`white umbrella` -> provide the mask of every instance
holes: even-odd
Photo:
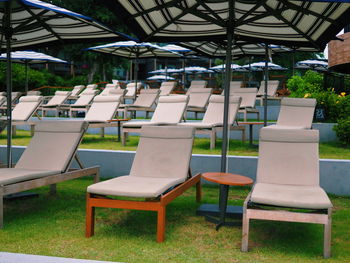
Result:
[[[11,58],[12,62],[23,63],[25,64],[26,78],[25,91],[27,94],[28,90],[28,64],[50,63],[67,63],[69,62],[51,56],[46,54],[32,51],[17,51],[15,52],[11,52]],[[8,54],[4,53],[0,55],[0,60],[5,60],[7,59],[7,55]]]
[[[0,33],[1,34],[0,41],[1,49],[6,50],[7,58],[7,74],[6,78],[7,94],[11,94],[12,90],[12,81],[11,54],[12,48],[21,48],[39,46],[56,43],[60,44],[76,42],[76,43],[97,41],[115,41],[119,39],[126,39],[112,30],[88,17],[48,3],[35,0],[0,0],[0,7],[1,20]],[[12,121],[11,96],[7,96],[7,163],[9,167],[12,162],[11,146],[12,132],[11,125]]]
[[[306,60],[297,62],[295,66],[295,68],[304,69],[311,69],[321,71],[327,71],[328,69],[328,62],[323,60],[311,59],[310,60]]]
[[[162,74],[171,73],[169,74],[174,73],[178,73],[182,71],[183,69],[168,68],[166,69],[160,69],[148,72],[150,74]]]
[[[262,71],[266,68],[266,64],[265,61],[263,62],[257,62],[250,64],[244,65],[241,67],[247,69],[251,68],[252,71]],[[288,70],[288,69],[276,64],[272,63],[273,62],[268,62],[267,65],[267,69],[271,71],[275,70],[276,71],[281,71]]]
[[[161,75],[155,75],[151,77],[146,78],[148,79],[146,80],[175,80],[175,78],[169,76]]]
[[[231,70],[234,71],[245,72],[248,70],[246,69],[241,66],[237,64],[231,64]],[[226,66],[225,64],[221,64],[221,65],[214,66],[209,69],[220,72],[225,71]]]

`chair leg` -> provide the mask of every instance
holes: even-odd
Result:
[[[244,122],[247,122],[247,111],[245,109],[244,114]]]
[[[3,195],[0,195],[0,228],[3,228],[4,224],[3,223],[4,216],[3,205]]]
[[[247,217],[246,208],[245,206],[243,209],[242,230],[242,241],[241,250],[242,252],[246,252],[248,251],[249,233],[249,218]]]
[[[51,184],[50,187],[50,195],[56,194],[57,189],[56,185],[57,186],[56,184]]]
[[[100,137],[103,138],[104,138],[105,134],[105,132],[104,127],[101,127],[100,130]]]
[[[202,193],[201,182],[200,180],[199,180],[196,185],[196,202],[199,202],[197,203],[201,202]]]
[[[161,206],[158,211],[157,214],[157,242],[160,243],[164,241],[165,239],[165,233],[166,215],[166,208],[165,206]]]
[[[212,131],[210,135],[210,150],[214,149],[215,147],[216,136],[216,132],[214,131]]]
[[[328,210],[328,220],[326,224],[324,226],[324,254],[323,252],[324,258],[329,258],[331,255],[331,231],[332,217],[331,219],[332,210],[330,207]]]
[[[87,193],[86,206],[86,228],[85,237],[90,237],[93,235],[94,235],[95,215],[95,207],[91,206],[90,204],[90,200],[91,194],[89,193]]]
[[[242,142],[245,142],[246,138],[245,133],[245,129],[240,130],[242,131]]]

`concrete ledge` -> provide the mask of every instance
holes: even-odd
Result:
[[[101,166],[101,177],[116,177],[129,174],[132,163],[135,153],[134,151],[122,151],[100,150],[81,149],[77,152],[80,158],[86,167],[97,165]],[[350,195],[350,160],[324,159],[320,159],[320,184],[327,192],[339,195]],[[255,181],[256,175],[257,163],[258,157],[240,156],[228,156],[228,171],[250,177]],[[220,171],[220,155],[210,155],[194,154],[192,158],[191,165],[192,173]],[[13,146],[13,159],[15,163],[26,148],[22,146]],[[6,150],[6,146],[0,146],[0,151],[1,161],[5,163]],[[77,163],[73,163],[73,166],[77,167]]]

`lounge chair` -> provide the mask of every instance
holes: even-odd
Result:
[[[128,83],[126,87],[127,92],[124,98],[126,99],[130,99],[135,100],[138,92],[141,88],[142,86],[141,82],[138,82],[137,85],[137,87],[135,83]]]
[[[186,111],[187,106],[189,97],[185,95],[175,95],[173,96],[163,96],[159,97],[158,103],[156,108],[150,121],[129,121],[123,124],[122,129],[122,145],[126,145],[126,139],[129,132],[138,133],[140,132],[142,126],[151,125],[175,125],[181,121]]]
[[[38,90],[30,90],[32,91],[28,91],[26,95],[29,96],[41,96],[41,92]]]
[[[189,94],[189,100],[187,108],[187,112],[195,112],[195,119],[197,119],[198,112],[205,112],[212,92],[212,88],[194,88]]]
[[[161,83],[160,90],[160,94],[158,95],[163,96],[167,96],[171,94],[171,93],[175,88],[177,84],[177,82],[173,81],[165,81]]]
[[[199,88],[206,88],[207,86],[207,81],[197,80],[198,81],[193,80],[195,81],[191,81],[191,84],[186,93],[187,96],[189,96],[189,94],[190,94],[192,90]]]
[[[124,108],[124,118],[127,118],[127,112],[134,112],[135,114],[134,116],[136,117],[136,113],[138,111],[145,111],[146,113],[146,118],[148,118],[148,116],[149,112],[153,112],[155,108],[154,107],[159,96],[160,90],[156,89],[146,89],[148,90],[142,89],[144,90],[141,90],[139,95],[133,104],[125,104],[121,106]]]
[[[257,92],[257,88],[232,88],[234,89],[230,89],[230,96],[238,96],[242,98],[241,105],[239,111],[239,113],[243,113],[243,118],[246,123],[247,119],[247,114],[249,113],[253,113],[257,115],[257,119],[259,120],[260,119],[260,115],[259,110],[256,109],[255,106]]]
[[[173,200],[180,195],[191,186],[196,185],[196,198],[199,203],[201,195],[200,174],[191,177],[190,167],[190,163],[193,141],[194,129],[189,127],[159,127],[149,126],[142,128],[139,144],[129,175],[119,177],[89,186],[87,189],[86,232],[86,237],[91,237],[94,233],[94,221],[95,207],[104,207],[141,210],[153,211],[157,211],[157,242],[164,242],[165,236],[166,206]],[[109,198],[106,196],[117,196],[145,198],[145,201],[118,200]]]
[[[119,88],[120,90],[120,88],[118,84],[107,84],[104,89],[99,95],[109,95],[110,93],[110,91],[115,90]]]
[[[83,168],[76,154],[77,149],[87,128],[87,123],[80,121],[71,122],[63,121],[41,121],[35,127],[35,133],[30,143],[21,156],[14,168],[4,168],[0,169],[0,227],[3,227],[3,196],[47,185],[51,186],[50,190],[53,194],[56,190],[56,183],[84,176],[95,175],[95,182],[98,181],[99,173],[99,167]],[[74,157],[82,169],[68,170]]]
[[[263,129],[285,128],[286,129],[311,129],[315,108],[317,103],[316,99],[310,98],[283,98],[281,101],[281,105],[279,114],[278,119],[276,125],[272,125],[264,127]]]
[[[2,95],[0,95],[0,107],[4,102],[5,104],[6,98],[6,96]]]
[[[87,93],[90,93],[92,91],[97,90],[97,84],[90,84],[86,86],[86,88],[78,95],[83,95]]]
[[[69,104],[63,105],[59,108],[62,110],[66,110],[69,111],[69,116],[72,117],[73,117],[73,112],[79,112],[77,111],[83,112],[87,112],[89,109],[91,105],[91,102],[98,92],[97,90],[92,90],[86,92],[78,98],[74,104]]]
[[[275,95],[279,86],[280,82],[279,80],[268,80],[267,91],[267,99],[281,99]],[[261,107],[263,104],[265,92],[265,81],[261,81],[259,89],[257,94],[257,98],[260,102]]]
[[[324,224],[324,257],[330,257],[331,225],[331,220],[332,204],[324,190],[319,186],[319,154],[318,150],[319,134],[319,130],[278,129],[268,130],[262,129],[260,133],[259,156],[256,182],[251,192],[244,202],[243,218],[242,247],[242,251],[248,251],[249,222],[253,219],[296,222]]]
[[[21,96],[23,94],[20,92],[12,92],[11,95],[11,101],[12,109],[17,103],[17,102]],[[2,104],[0,108],[2,110],[6,110],[7,108],[7,100],[5,100]]]
[[[212,95],[210,98],[208,107],[201,122],[184,122],[177,124],[180,126],[190,126],[196,128],[196,134],[210,134],[210,149],[214,149],[215,145],[217,132],[223,132],[223,125],[224,103],[224,97],[219,95]],[[234,96],[230,96],[229,121],[228,119],[229,130],[238,130],[242,132],[242,141],[245,141],[245,127],[243,126],[234,125],[235,119],[241,102],[241,98]]]
[[[64,104],[64,102],[68,99],[71,94],[71,92],[67,91],[56,91],[54,96],[47,102],[47,104],[41,106],[40,110],[42,111],[42,116],[45,117],[45,112],[48,111],[55,111],[56,114],[54,115],[57,117],[59,116],[60,106]]]
[[[67,99],[72,100],[77,100],[79,97],[79,93],[80,93],[84,90],[85,86],[83,85],[76,85],[76,87],[75,85],[71,91],[71,94],[69,98]]]

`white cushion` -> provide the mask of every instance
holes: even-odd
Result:
[[[260,183],[256,183],[254,186],[251,197],[252,202],[256,203],[279,206],[286,207],[300,208],[317,209],[326,209],[332,207],[332,204],[324,190],[318,186],[284,185],[276,184]]]

